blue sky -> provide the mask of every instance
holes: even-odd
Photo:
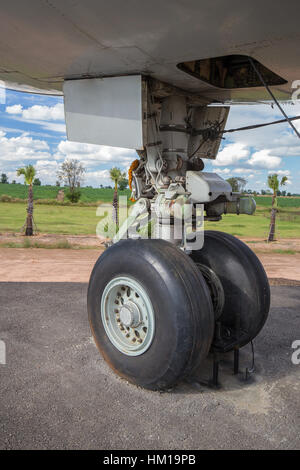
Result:
[[[107,171],[113,166],[118,166],[125,170],[136,157],[136,153],[132,150],[78,143],[67,141],[66,137],[63,108],[63,99],[59,97],[35,95],[7,90],[5,98],[0,96],[0,173],[6,173],[10,180],[22,181],[16,177],[16,168],[31,163],[36,167],[38,175],[43,184],[54,184],[57,179],[56,174],[60,164],[67,158],[78,158],[86,168],[85,184],[95,186],[111,184]],[[266,189],[267,174],[276,172],[280,175],[288,175],[287,191],[300,193],[300,141],[285,123],[261,129],[227,134],[222,143],[217,159],[213,161],[205,161],[205,171],[214,171],[226,178],[233,176],[245,177],[248,182],[247,187],[256,190]],[[231,107],[226,128],[231,128],[270,121],[283,118],[276,107],[272,108],[268,103],[258,105],[236,105]],[[295,104],[289,103],[282,105],[289,116],[300,115],[300,100]],[[300,122],[296,121],[296,126],[300,131]]]

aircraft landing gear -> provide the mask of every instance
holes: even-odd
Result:
[[[256,201],[233,191],[229,183],[216,174],[202,171],[204,167],[202,158],[215,159],[228,113],[227,107],[208,107],[181,93],[166,90],[163,96],[148,83],[143,100],[147,106],[143,148],[138,150],[139,158],[131,168],[130,178],[132,197],[136,203],[112,240],[112,244],[98,260],[91,275],[88,293],[88,309],[91,328],[99,349],[106,360],[117,373],[133,383],[149,389],[169,389],[182,379],[194,373],[210,350],[215,353],[230,351],[242,347],[256,336],[266,321],[270,299],[269,287],[266,275],[259,261],[247,246],[233,237],[219,232],[206,231],[203,249],[196,233],[203,235],[203,221],[218,221],[225,213],[254,214]]]

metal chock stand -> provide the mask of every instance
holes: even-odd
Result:
[[[219,369],[221,358],[221,354],[228,353],[233,351],[233,375],[238,376],[240,372],[240,348],[248,334],[241,330],[238,319],[234,328],[233,329],[227,328],[222,330],[222,326],[220,322],[216,321],[215,336],[212,344],[211,351],[213,355],[213,360],[211,378],[206,382],[201,382],[202,385],[205,385],[211,388],[218,389],[222,387],[219,381]],[[253,342],[251,340],[252,358],[252,362],[251,367],[247,367],[241,381],[248,382],[255,371],[255,359]]]

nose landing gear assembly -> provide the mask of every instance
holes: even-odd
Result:
[[[156,94],[152,86],[144,100],[148,105],[146,116],[147,139],[132,172],[133,197],[137,200],[127,221],[120,229],[112,244],[98,259],[91,275],[88,292],[88,310],[91,329],[98,347],[106,361],[120,375],[135,384],[153,390],[168,390],[180,381],[195,374],[211,350],[215,354],[214,381],[218,381],[218,353],[234,351],[236,373],[238,369],[238,350],[253,340],[261,330],[267,318],[270,304],[270,291],[265,271],[255,254],[241,241],[230,235],[216,231],[204,231],[204,243],[202,247],[187,247],[184,229],[181,236],[175,236],[175,221],[179,213],[195,218],[197,204],[201,204],[205,213],[204,220],[220,220],[225,212],[253,214],[256,203],[250,198],[242,198],[239,193],[233,193],[229,184],[216,174],[203,172],[203,158],[216,158],[222,132],[229,109],[208,107],[179,92],[172,94],[169,88],[163,94],[161,87]],[[139,220],[141,209],[154,215],[154,237],[145,239],[136,232],[134,237],[128,238],[129,227]]]

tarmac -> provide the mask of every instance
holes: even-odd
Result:
[[[210,376],[211,358],[207,360],[202,369],[191,381],[182,383],[167,393],[150,392],[137,387],[118,377],[103,360],[92,339],[86,313],[86,283],[64,282],[0,282],[0,339],[6,347],[6,364],[0,364],[0,449],[185,449],[300,449],[300,409],[299,394],[300,364],[293,364],[292,355],[300,357],[292,347],[295,340],[300,340],[300,288],[296,286],[273,286],[271,311],[264,329],[254,341],[256,371],[248,382],[244,381],[245,368],[251,366],[251,350],[248,345],[241,350],[240,375],[233,376],[232,353],[223,356],[220,373],[221,389],[211,389],[201,383]]]

